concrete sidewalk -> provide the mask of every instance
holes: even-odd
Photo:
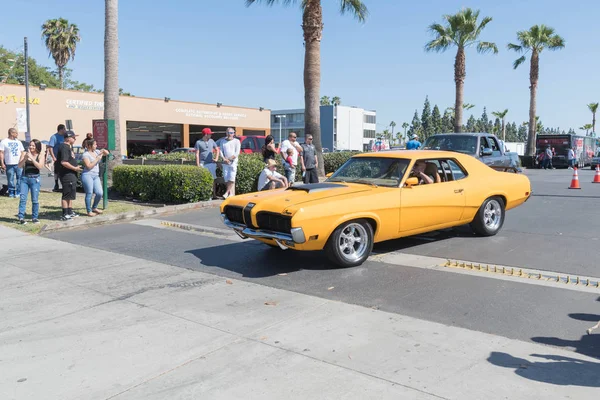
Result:
[[[579,399],[597,399],[600,386],[600,363],[595,359],[563,350],[444,325],[235,280],[228,280],[212,275],[24,234],[0,225],[0,399],[326,399]],[[71,254],[67,263],[64,254]]]

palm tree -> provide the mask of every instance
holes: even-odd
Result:
[[[475,105],[470,103],[463,103],[462,109],[465,110],[469,110],[475,107]],[[449,107],[445,110],[450,112],[453,118],[455,118],[455,108],[453,107]]]
[[[457,50],[454,67],[454,78],[456,87],[455,98],[455,113],[454,124],[455,132],[461,132],[462,128],[463,111],[464,83],[466,75],[466,62],[465,49],[476,44],[478,52],[483,54],[491,52],[497,55],[498,51],[496,44],[491,42],[480,41],[479,37],[485,27],[492,19],[491,17],[484,17],[479,23],[478,21],[480,10],[473,11],[471,8],[466,8],[453,15],[446,15],[443,17],[446,22],[446,26],[436,23],[430,25],[429,29],[431,33],[435,35],[434,39],[427,43],[425,47],[426,51],[444,52],[452,46],[456,46]]]
[[[105,69],[104,86],[104,119],[111,119],[115,121],[115,148],[113,152],[114,158],[112,166],[122,163],[121,154],[121,141],[120,130],[119,103],[118,60],[119,53],[118,32],[118,0],[105,0],[105,26],[104,49],[104,65]]]
[[[589,134],[589,130],[593,128],[593,125],[588,123],[579,128],[581,130],[585,130],[586,132],[586,136],[590,135]]]
[[[57,66],[61,89],[64,88],[64,69],[69,60],[74,60],[77,45],[80,41],[79,29],[76,24],[70,24],[69,21],[63,18],[50,19],[45,22],[41,28],[46,47],[49,52],[49,57],[52,56]]]
[[[505,111],[500,111],[492,112],[492,116],[493,115],[496,117],[501,119],[502,123],[502,140],[505,141],[505,119],[508,112],[508,109],[503,110]]]
[[[393,132],[394,134],[394,129],[396,125],[397,124],[393,121],[390,122],[391,131],[391,135],[392,139],[394,137]]]
[[[557,50],[564,48],[565,44],[564,39],[555,33],[553,28],[543,25],[534,25],[527,31],[521,31],[517,32],[518,45],[510,43],[507,45],[508,49],[513,50],[523,55],[515,61],[513,65],[514,69],[518,68],[526,60],[525,53],[531,51],[530,70],[530,102],[528,132],[528,136],[526,152],[527,156],[534,156],[536,147],[536,125],[535,121],[536,113],[536,95],[539,77],[539,55],[544,49]]]
[[[280,2],[284,4],[300,3],[302,8],[302,25],[305,49],[304,70],[305,110],[305,134],[312,134],[314,144],[317,150],[318,164],[318,174],[324,177],[324,167],[321,142],[319,96],[321,73],[320,43],[322,38],[323,24],[322,7],[321,0],[245,0],[247,6],[257,3],[265,3],[269,6]],[[349,13],[355,16],[358,21],[364,22],[368,15],[368,10],[361,0],[339,0],[339,10],[341,14]]]
[[[593,115],[592,126],[592,133],[594,136],[595,132],[595,126],[596,120],[595,116],[598,109],[599,103],[591,103],[587,105],[589,110],[591,111]]]
[[[402,128],[404,128],[404,135],[406,138],[407,132],[407,128],[411,125],[406,122],[405,121],[402,125]]]
[[[337,106],[341,104],[341,98],[337,96],[334,96],[331,101],[333,105]]]
[[[320,99],[320,105],[323,106],[327,106],[331,105],[331,101],[329,97],[327,96],[322,96]],[[313,139],[314,141],[314,138]]]

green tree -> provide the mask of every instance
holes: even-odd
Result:
[[[320,99],[320,105],[323,106],[329,106],[331,105],[331,101],[329,97],[327,96],[322,96]]]
[[[484,107],[482,115],[480,119],[478,120],[476,125],[478,132],[482,132],[489,133],[491,129],[491,125],[488,117],[486,107]]]
[[[528,125],[521,125],[518,127],[517,136],[517,140],[515,141],[522,142],[527,140],[528,131],[527,126]],[[516,128],[516,123],[512,122],[515,126]]]
[[[536,146],[536,129],[537,125],[535,122],[537,110],[536,109],[536,100],[539,77],[539,58],[544,49],[553,50],[559,50],[565,47],[565,42],[563,38],[556,34],[553,28],[543,25],[534,25],[529,30],[517,32],[517,39],[519,44],[508,43],[507,48],[523,55],[514,62],[513,66],[514,70],[526,61],[525,53],[531,52],[530,63],[530,99],[528,133],[528,138],[526,150],[526,155],[531,156],[535,156]]]
[[[421,121],[419,117],[418,112],[416,109],[415,111],[411,125],[408,132],[408,136],[411,137],[415,134],[420,135],[422,130]]]
[[[111,169],[122,163],[121,152],[120,118],[119,117],[120,108],[119,103],[119,66],[118,62],[119,52],[118,27],[118,0],[105,0],[105,24],[104,47],[104,119],[111,119],[115,121],[115,150],[113,151],[114,159],[110,164]]]
[[[320,45],[322,37],[323,25],[322,5],[321,0],[245,0],[246,5],[250,6],[256,3],[264,3],[270,6],[280,2],[285,4],[300,3],[302,10],[302,26],[305,52],[304,67],[305,113],[305,134],[311,134],[317,151],[318,163],[318,175],[324,176],[324,165],[322,153],[322,148],[320,124],[320,97],[319,93],[321,81],[321,49]],[[339,10],[341,14],[350,13],[360,22],[364,22],[368,15],[367,7],[359,0],[339,0]]]
[[[340,105],[341,103],[341,98],[337,96],[334,96],[331,101],[332,104],[336,106]]]
[[[24,62],[24,58],[22,54],[8,50],[0,45],[0,82],[11,84],[25,84]],[[28,57],[29,81],[30,85],[37,86],[44,84],[49,88],[57,88],[61,85],[59,81],[48,67],[39,65],[34,58]]]
[[[462,128],[463,113],[464,83],[466,75],[466,60],[465,49],[475,44],[478,52],[482,54],[492,52],[497,54],[498,50],[496,44],[491,42],[480,41],[479,38],[483,30],[488,23],[492,21],[492,17],[485,17],[479,22],[479,10],[474,11],[470,8],[466,8],[453,15],[446,15],[443,17],[446,23],[445,26],[438,23],[430,25],[429,30],[435,36],[434,39],[427,43],[425,47],[426,51],[443,52],[454,46],[457,48],[454,67],[454,77],[456,90],[455,95],[455,132],[461,132]]]
[[[505,141],[505,131],[503,131],[502,126],[502,124],[499,118],[496,118],[493,125],[493,129],[492,130],[494,134],[498,136],[502,134],[502,140]]]
[[[421,116],[421,125],[423,132],[423,139],[425,139],[432,135],[433,130],[430,103],[427,96],[426,97]]]
[[[406,138],[407,133],[407,129],[410,125],[406,122],[405,121],[402,125],[403,130],[404,128],[404,134]]]
[[[587,131],[586,132],[586,136],[590,135],[589,134],[589,130],[593,128],[592,124],[591,124],[587,123],[589,124],[584,124],[583,126],[578,129],[583,130]]]
[[[446,133],[453,132],[454,125],[452,112],[448,110],[447,109],[444,113],[441,124],[441,132]]]
[[[432,111],[431,119],[432,129],[432,134],[437,134],[442,132],[442,117],[439,108],[436,103]]]
[[[502,120],[502,131],[501,129],[502,135],[502,140],[505,141],[506,139],[505,120],[508,113],[508,109],[503,110],[505,111],[498,111],[492,112],[492,116],[493,115]]]
[[[53,58],[58,70],[60,84],[60,88],[64,88],[63,70],[69,61],[74,59],[77,45],[80,41],[80,36],[79,29],[76,24],[72,24],[67,20],[62,17],[57,19],[49,19],[41,27],[45,45],[49,53],[49,57]]]
[[[591,111],[593,116],[592,123],[592,134],[595,135],[596,114],[596,113],[598,109],[599,103],[591,103],[587,105],[589,110]]]
[[[469,132],[475,132],[477,128],[477,120],[473,117],[475,116],[471,115],[467,122],[466,127],[466,131]]]
[[[394,128],[396,127],[396,123],[393,121],[390,122],[391,132],[391,136],[392,138],[396,137],[394,135]]]

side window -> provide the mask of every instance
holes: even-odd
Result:
[[[468,175],[467,174],[457,162],[453,160],[446,160],[448,166],[451,172],[451,174],[453,178],[452,180],[456,181],[464,178]]]
[[[486,137],[482,136],[480,138],[480,154],[482,150],[483,151],[484,148],[490,148],[490,146],[488,142]]]
[[[488,142],[493,153],[492,155],[495,156],[501,156],[500,146],[499,145],[496,139],[492,137],[488,137]]]
[[[245,138],[241,145],[241,149],[249,149],[254,150],[254,141],[251,139],[253,138]]]

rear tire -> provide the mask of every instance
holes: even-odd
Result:
[[[373,239],[374,236],[372,227],[367,221],[360,219],[346,222],[337,227],[330,237],[325,248],[326,254],[330,261],[339,266],[344,267],[353,267],[363,264],[370,255],[372,251],[374,242]]]
[[[495,196],[487,199],[483,202],[470,226],[476,234],[486,237],[496,235],[501,229],[503,225],[505,217],[505,206],[503,200],[499,197]]]

